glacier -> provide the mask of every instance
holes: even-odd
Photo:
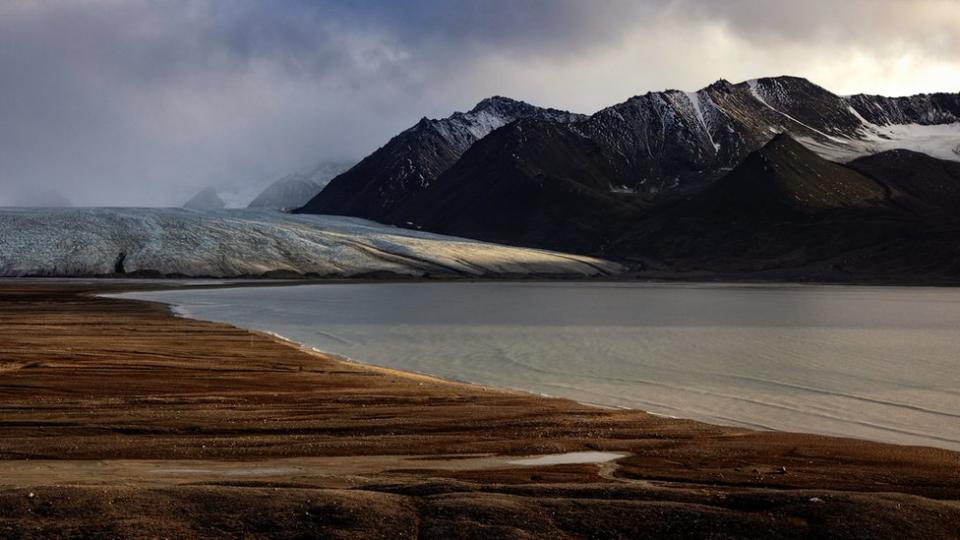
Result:
[[[179,208],[0,208],[0,277],[36,276],[67,277],[116,275],[121,274],[224,278],[281,275],[347,277],[368,274],[389,274],[409,276],[457,275],[470,277],[520,275],[594,276],[615,274],[623,269],[618,264],[600,259],[548,251],[507,246],[392,227],[357,218],[322,215],[292,215],[270,210],[198,210]]]

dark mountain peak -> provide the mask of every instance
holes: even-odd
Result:
[[[775,88],[794,91],[801,90],[817,90],[827,92],[823,88],[802,77],[786,75],[758,78],[734,84],[727,80],[722,78],[716,81],[695,93],[705,92],[727,94],[746,87]],[[659,91],[650,91],[632,96],[620,104],[607,108],[610,109],[624,105],[647,101],[652,98],[687,93],[677,89],[669,88]]]
[[[815,157],[819,158],[816,154],[799,142],[787,131],[783,131],[778,133],[757,152],[761,154],[778,153],[784,151],[792,151],[804,154],[809,154]]]
[[[468,113],[475,113],[487,111],[511,111],[519,109],[532,109],[536,107],[525,102],[502,96],[496,95],[484,99],[477,103]]]
[[[628,98],[624,101],[620,103],[607,107],[601,111],[614,110],[621,108],[625,106],[630,106],[648,99],[651,94],[650,92],[646,92],[648,93],[635,95]]]
[[[655,92],[649,91],[643,94],[635,95],[629,98],[623,102],[606,108],[602,110],[598,114],[611,111],[621,111],[625,109],[636,108],[645,109],[655,103],[663,101],[666,97],[676,93],[682,93],[676,90],[664,90]]]
[[[775,82],[798,85],[810,85],[817,86],[808,79],[804,77],[788,75],[778,75],[780,76],[762,77],[755,80],[766,82]]]
[[[424,116],[410,129],[417,129],[428,128],[451,122],[470,122],[478,116],[485,113],[504,118],[519,117],[534,114],[538,111],[553,111],[553,109],[542,109],[528,103],[499,95],[495,95],[479,101],[473,108],[466,112],[456,112],[445,118],[434,119]]]
[[[837,98],[834,94],[805,78],[796,76],[783,75],[771,77],[764,77],[750,80],[739,83],[736,87],[746,87],[759,94],[766,99],[770,98],[776,101],[787,99],[800,100],[821,99],[825,96]]]
[[[478,117],[487,116],[501,118],[502,125],[518,119],[531,117],[549,119],[549,120],[564,123],[572,122],[586,119],[588,116],[559,109],[539,107],[523,101],[501,96],[492,96],[481,101],[466,114],[457,113],[452,117],[473,117],[475,122],[484,122]],[[490,126],[492,130],[500,126]]]
[[[733,84],[727,80],[722,78],[707,86],[704,90],[710,90],[728,92],[734,88]]]
[[[500,96],[495,96],[482,100],[469,112],[457,112],[444,119],[423,118],[416,125],[393,138],[389,142],[348,171],[334,178],[323,190],[300,210],[304,212],[349,215],[371,219],[383,219],[404,200],[429,186],[433,180],[455,163],[468,148],[491,132],[516,120],[527,117],[538,117],[561,123],[583,120],[585,116],[558,110],[540,108],[524,102]]]
[[[837,165],[823,158],[798,141],[789,131],[784,131],[777,134],[759,149],[749,155],[734,171],[747,165],[752,159],[761,158],[765,163],[785,166],[790,169],[800,168],[807,170],[835,165]],[[775,174],[783,174],[786,170],[775,166],[773,172]]]
[[[528,165],[532,164],[545,165],[549,168],[551,159],[557,162],[563,161],[552,153],[552,148],[561,141],[567,144],[571,141],[582,141],[585,137],[567,123],[555,121],[551,118],[529,117],[523,117],[496,130],[476,143],[498,148],[500,153],[506,158],[505,152],[510,152],[510,159],[523,161]],[[553,157],[549,159],[543,157],[548,155]]]
[[[878,203],[886,199],[887,193],[882,185],[851,169],[824,159],[792,137],[787,131],[777,135],[761,148],[751,154],[726,176],[705,192],[706,200],[724,212],[742,213],[746,212],[780,219],[790,213],[813,214],[827,210],[865,206]]]

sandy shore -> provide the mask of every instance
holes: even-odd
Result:
[[[270,337],[225,325],[175,318],[161,305],[94,297],[90,293],[130,286],[121,284],[5,284],[0,293],[0,537],[193,537],[214,536],[371,538],[634,538],[663,536],[770,537],[881,537],[954,538],[960,536],[960,453],[799,434],[757,432],[665,418],[634,411],[608,411],[570,402],[447,382],[349,363],[307,352]],[[544,465],[517,464],[518,457],[586,451],[615,452],[626,456],[599,463]]]

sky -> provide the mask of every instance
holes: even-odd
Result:
[[[960,89],[960,0],[370,0],[0,0],[0,205],[63,202],[86,206],[178,206],[203,187],[258,185],[328,160],[358,160],[422,117],[443,117],[492,95],[504,95],[542,105],[589,113],[642,93],[670,88],[695,90],[722,78],[732,81],[785,74],[803,76],[839,94],[866,93],[897,95]]]

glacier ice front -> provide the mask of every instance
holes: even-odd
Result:
[[[374,273],[385,273],[413,276],[448,274],[471,276],[502,275],[601,275],[619,272],[618,264],[598,259],[539,250],[512,247],[391,227],[360,219],[335,216],[286,214],[265,210],[231,210],[201,211],[188,209],[108,208],[16,209],[0,209],[0,276],[90,276],[138,273],[169,276],[220,277],[262,276],[276,273],[344,277]]]

